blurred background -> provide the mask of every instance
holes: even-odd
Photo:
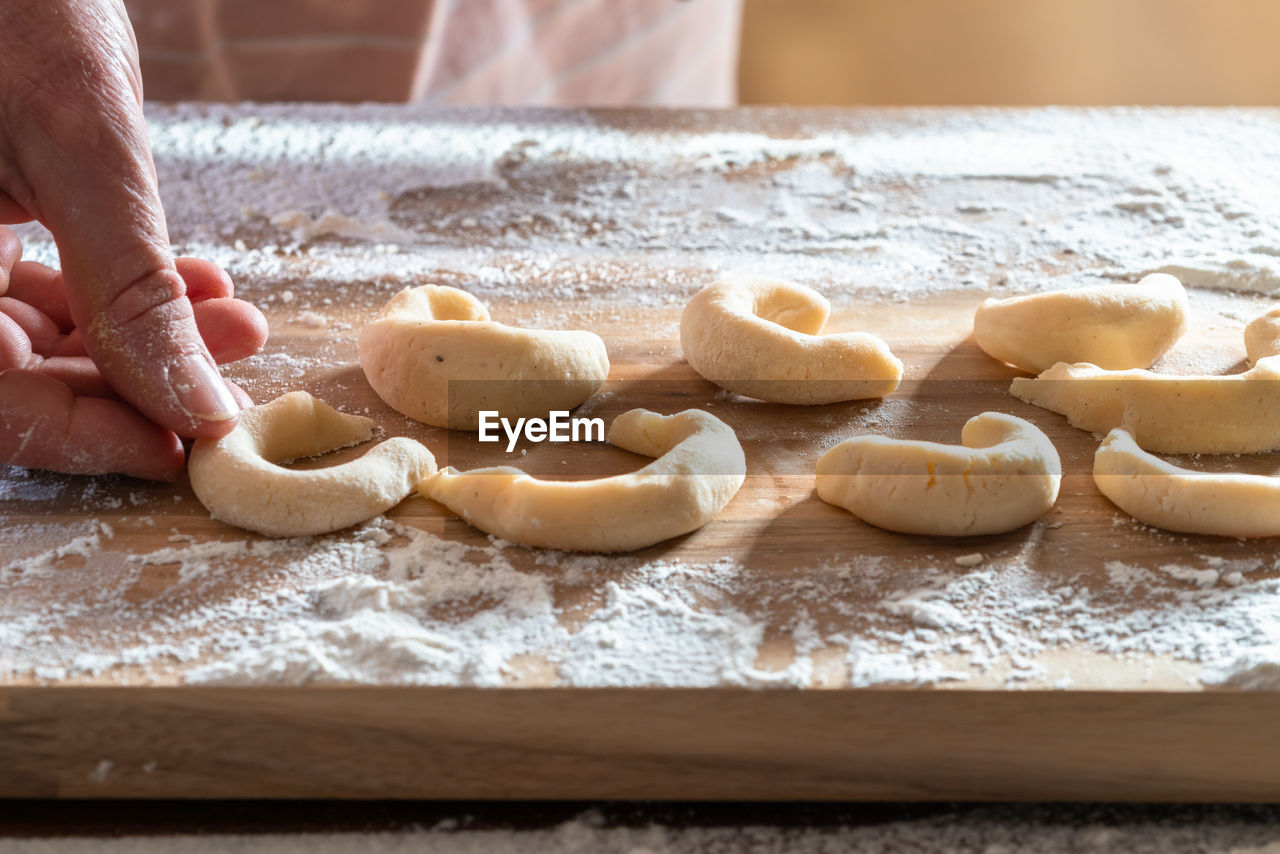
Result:
[[[147,97],[156,100],[372,100],[465,103],[717,106],[744,104],[1146,104],[1273,105],[1280,96],[1280,2],[1273,0],[574,0],[126,0],[139,40]]]
[[[1160,104],[1177,105],[1276,104],[1280,98],[1280,3],[1275,0],[745,0],[739,94],[743,104]]]

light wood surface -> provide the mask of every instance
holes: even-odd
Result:
[[[1183,662],[1115,659],[1081,651],[1046,656],[1047,682],[1070,675],[1086,691],[1004,690],[997,671],[957,689],[839,689],[845,682],[841,655],[815,654],[814,687],[804,691],[555,688],[555,671],[536,660],[518,663],[509,688],[355,688],[35,687],[25,678],[0,689],[0,793],[15,797],[372,797],[491,798],[1274,800],[1280,796],[1275,751],[1264,737],[1280,708],[1280,697],[1254,693],[1190,693],[1193,667]],[[635,330],[670,330],[676,319],[671,311],[614,319],[575,314],[569,319],[601,330],[615,353],[616,408],[707,404],[737,428],[753,473],[722,517],[694,535],[648,550],[647,556],[702,560],[726,556],[795,580],[815,579],[814,556],[867,553],[907,565],[920,554],[1023,553],[1034,572],[1078,579],[1080,554],[1148,564],[1185,556],[1188,545],[1158,532],[1114,526],[1115,514],[1086,475],[1095,441],[1054,417],[1013,401],[1004,394],[1009,370],[984,357],[964,334],[973,297],[946,297],[912,308],[881,306],[859,311],[859,321],[883,331],[909,365],[903,393],[938,403],[904,430],[921,438],[953,439],[964,418],[991,407],[1027,416],[1047,430],[1061,451],[1068,474],[1052,522],[993,538],[924,540],[871,529],[816,499],[808,472],[817,448],[848,432],[850,419],[877,408],[873,402],[824,407],[822,414],[723,398],[683,366],[670,337],[636,337]],[[166,547],[172,530],[225,539],[250,536],[209,519],[181,485],[146,487],[147,503],[100,515],[116,528],[110,548],[144,553]],[[347,365],[305,382],[314,392],[353,412],[369,407],[390,431],[421,436],[453,465],[470,466],[493,458],[493,449],[398,420]],[[482,546],[485,538],[438,506],[415,497],[391,515],[402,522]],[[188,606],[164,594],[177,585],[176,571],[146,566],[131,595],[166,609]],[[564,620],[592,612],[602,602],[599,586],[565,585],[558,593]],[[788,637],[777,634],[761,647],[760,667],[781,670],[795,655]],[[324,337],[278,324],[277,345],[299,353]],[[1228,556],[1255,554],[1259,544],[1201,539],[1194,548]],[[741,602],[745,612],[784,625],[794,604]],[[597,447],[591,459],[603,474],[635,465],[629,455]],[[555,473],[562,451],[544,445],[524,458],[531,470]],[[54,502],[5,514],[10,525],[71,510]],[[936,330],[935,345],[905,346],[902,341],[923,321]],[[79,626],[80,631],[110,631],[108,612]],[[255,388],[282,391],[296,383],[262,376]],[[206,596],[235,596],[235,573]],[[146,678],[165,684],[181,679],[181,668]],[[120,672],[77,681],[110,684]],[[804,419],[806,438],[792,438],[795,420]],[[54,585],[48,596],[75,595],[64,585]]]
[[[0,793],[13,796],[103,797],[884,798],[959,799],[1275,800],[1280,797],[1280,763],[1268,738],[1280,702],[1273,693],[1201,690],[1198,663],[1137,655],[1116,658],[1066,643],[1040,657],[1041,677],[1012,689],[1002,666],[933,688],[850,688],[845,648],[814,650],[811,684],[800,689],[569,688],[548,658],[532,654],[511,662],[503,688],[351,686],[232,688],[183,686],[184,675],[209,657],[116,666],[54,681],[32,671],[0,682]],[[1273,555],[1273,544],[1170,535],[1130,524],[1095,490],[1089,473],[1097,439],[1007,395],[1012,370],[983,355],[970,338],[972,312],[986,293],[975,290],[841,303],[829,328],[874,330],[906,362],[905,383],[888,399],[798,409],[727,396],[695,375],[679,356],[679,301],[528,298],[544,284],[550,293],[556,268],[525,264],[520,299],[489,301],[498,321],[594,329],[607,341],[614,369],[590,411],[605,418],[639,405],[662,411],[704,406],[735,427],[747,453],[748,481],[717,520],[692,534],[607,563],[586,578],[530,552],[510,551],[511,562],[550,578],[559,621],[579,625],[605,603],[607,586],[640,560],[733,561],[767,583],[733,606],[766,628],[756,667],[780,671],[797,657],[786,630],[802,607],[817,625],[859,627],[854,613],[879,606],[870,587],[837,604],[827,595],[833,564],[858,555],[880,556],[888,573],[976,552],[1022,566],[1047,588],[1068,584],[1106,590],[1108,560],[1150,568],[1202,556],[1231,560]],[[198,608],[218,608],[260,588],[281,566],[270,556],[227,564],[196,587],[184,586],[177,563],[141,564],[128,558],[173,546],[173,537],[253,543],[261,539],[210,519],[185,483],[155,485],[109,478],[83,479],[0,470],[9,499],[0,505],[0,547],[7,560],[34,554],[66,539],[60,531],[95,519],[113,528],[91,561],[72,555],[55,562],[45,582],[5,590],[8,614],[73,613],[57,630],[81,641],[154,634]],[[909,537],[875,529],[820,501],[813,493],[812,466],[824,449],[864,429],[954,443],[965,419],[989,408],[1027,417],[1047,432],[1062,455],[1065,475],[1057,508],[1032,526],[1004,535],[966,539]],[[464,467],[510,461],[498,448],[405,420],[375,397],[355,361],[355,339],[363,323],[402,285],[432,281],[466,286],[466,278],[429,254],[415,275],[349,283],[311,274],[302,251],[278,272],[240,279],[240,294],[264,306],[273,330],[267,358],[228,370],[260,401],[301,387],[341,408],[372,415],[388,434],[418,437],[446,464]],[[1167,363],[1176,369],[1181,352],[1224,372],[1244,358],[1237,321],[1261,311],[1262,298],[1200,295],[1196,327]],[[627,245],[582,250],[583,263],[606,280],[698,283],[714,276],[701,249],[662,254]],[[488,539],[436,504],[413,496],[390,514],[394,520],[453,540],[488,548]],[[787,113],[634,117],[618,126],[769,127],[781,134],[796,126]],[[495,202],[464,186],[403,199],[410,218],[428,211],[457,215]],[[600,475],[629,470],[639,459],[604,445],[573,449],[576,472]],[[515,264],[500,232],[440,227],[431,238],[469,247],[492,241],[492,265]],[[532,446],[519,462],[534,474],[563,477],[564,447]],[[739,189],[771,187],[777,164],[739,169],[732,177]],[[555,174],[526,190],[539,196],[596,176]],[[829,123],[871,123],[857,113],[804,115],[810,133]],[[263,245],[279,235],[246,227],[237,238]],[[130,625],[101,591],[124,591]],[[1245,470],[1272,470],[1273,458],[1234,461]],[[689,206],[715,206],[696,194],[723,191],[691,186]],[[811,595],[769,595],[785,587]],[[1131,607],[1151,607],[1138,591]],[[643,180],[667,180],[656,167]]]

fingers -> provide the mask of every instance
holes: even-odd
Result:
[[[0,372],[11,369],[25,369],[33,366],[39,360],[33,357],[30,340],[25,330],[15,320],[4,313],[0,313]]]
[[[57,271],[37,262],[20,261],[13,266],[9,281],[8,296],[33,306],[55,322],[63,332],[70,332],[73,327],[65,286],[61,276]]]
[[[9,228],[0,225],[0,296],[4,296],[9,289],[11,271],[18,262],[22,254],[22,245],[16,234]],[[0,216],[2,216],[3,198],[0,198]]]
[[[257,353],[267,340],[268,330],[266,319],[258,309],[246,302],[231,298],[215,298],[202,301],[193,305],[195,320],[201,336],[217,363],[222,364],[236,361]]]
[[[0,374],[0,461],[8,464],[78,474],[123,473],[142,478],[166,481],[176,478],[184,466],[182,443],[174,433],[163,429],[119,401],[76,397],[66,386],[49,377],[29,371],[10,371]]]
[[[235,289],[230,278],[219,266],[201,259],[179,258],[175,265],[186,284],[195,324],[201,339],[218,365],[233,362],[258,352],[266,341],[268,330],[265,318],[253,305],[231,298]],[[35,262],[20,262],[14,270],[10,294],[37,308],[64,330],[72,326],[64,278],[56,271]],[[42,364],[40,370],[63,381],[79,395],[116,396],[91,364],[66,360],[59,364]],[[79,331],[75,329],[65,336],[56,336],[51,329],[37,326],[33,317],[24,324],[33,333],[32,350],[45,357],[85,356],[87,351]],[[232,399],[241,404],[233,393]]]
[[[234,362],[257,353],[265,343],[268,335],[267,323],[261,312],[252,305],[233,298],[215,298],[196,303],[192,307],[196,325],[203,340],[218,365]],[[39,345],[33,337],[30,348],[37,354],[46,357],[88,355],[77,329],[65,335],[49,335],[50,329],[44,329]],[[0,313],[4,312],[5,298],[0,298]],[[32,329],[39,320],[32,320]],[[3,356],[0,356],[0,365],[4,365]]]
[[[95,272],[94,257],[103,257],[90,246],[71,250],[71,258],[61,246],[70,307],[86,349],[113,387],[150,419],[180,434],[193,437],[218,437],[233,429],[238,410],[201,338],[181,278],[146,249],[139,250],[130,261],[107,267],[105,275]],[[131,279],[134,270],[143,271]]]
[[[69,386],[77,395],[114,398],[118,396],[86,353],[77,329],[65,335],[54,321],[33,305],[11,297],[0,297],[0,371],[17,368],[36,370]],[[256,353],[264,344],[267,334],[267,324],[261,313],[252,305],[233,298],[210,298],[193,305],[195,320],[201,336],[219,363],[235,361]],[[232,392],[231,397],[242,409],[246,399]],[[57,283],[56,277],[41,274],[40,278]],[[38,277],[21,280],[25,285]],[[15,288],[14,292],[22,292],[24,288]]]
[[[32,305],[8,296],[0,297],[0,312],[20,327],[28,339],[31,351],[40,354],[52,353],[66,336],[52,319]]]
[[[264,346],[268,333],[267,323],[260,311],[250,304],[231,298],[217,298],[193,304],[194,317],[201,337],[217,364],[231,363],[255,354]],[[54,348],[39,353],[45,356],[86,356],[86,351],[78,331],[74,330],[59,340]]]
[[[77,329],[64,336],[51,320],[32,306],[9,297],[0,297],[0,371],[15,369],[36,370],[67,385],[76,395],[112,398],[119,397],[85,352]],[[230,298],[216,298],[202,301],[194,306],[196,320],[200,333],[219,362],[235,361],[257,352],[263,346],[267,333],[266,321],[258,310],[245,302]],[[239,409],[253,404],[237,387],[231,387],[231,396]]]
[[[239,386],[227,379],[226,385],[229,391],[242,409],[252,408],[255,404],[248,394]]]
[[[73,330],[65,282],[58,271],[36,262],[19,261],[12,265],[8,296],[32,305],[54,321],[65,333]],[[188,300],[195,305],[207,300],[231,298],[234,294],[234,286],[229,275],[217,265],[202,259],[184,257],[176,259],[175,266],[185,283]],[[0,227],[0,275],[9,268],[4,265],[7,235],[14,241],[15,247],[11,254],[20,258],[21,246],[10,230]],[[255,319],[252,323],[255,327],[260,323]],[[218,359],[219,363],[234,360]],[[206,335],[206,344],[211,343]]]
[[[13,370],[36,371],[59,381],[78,395],[113,398],[117,396],[90,359],[82,356],[77,358],[58,357],[46,358],[32,350],[31,339],[25,329],[12,317],[0,311],[0,375]],[[7,302],[10,298],[0,298],[0,303]]]
[[[43,15],[28,19],[14,13],[12,23],[27,30],[25,40],[59,47],[33,57],[42,85],[25,91],[6,117],[6,139],[20,180],[5,186],[12,198],[37,214],[52,233],[59,250],[71,316],[82,335],[86,350],[115,389],[152,420],[185,436],[221,436],[233,428],[238,410],[200,336],[186,294],[186,287],[173,262],[131,64],[130,32],[114,4],[96,0],[48,0]],[[15,42],[23,43],[24,32],[17,31]]]
[[[234,286],[229,274],[219,266],[203,259],[191,257],[180,257],[175,260],[175,266],[185,283],[188,298],[193,304],[207,299],[232,297],[234,293]]]
[[[56,380],[66,386],[78,397],[91,397],[118,400],[118,396],[88,357],[54,357],[44,359],[30,369]]]

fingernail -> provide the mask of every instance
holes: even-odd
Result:
[[[239,408],[226,387],[218,371],[207,359],[199,355],[190,355],[171,365],[168,376],[170,385],[180,405],[189,416],[202,421],[228,421],[239,413]]]

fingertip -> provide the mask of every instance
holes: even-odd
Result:
[[[63,332],[69,332],[74,328],[64,280],[59,272],[43,264],[32,261],[18,261],[13,266],[9,278],[9,296],[33,305],[55,322]]]
[[[4,314],[21,328],[28,338],[32,351],[41,356],[48,356],[60,345],[65,336],[55,321],[29,303],[7,296],[0,296],[0,313]]]
[[[15,320],[0,311],[0,376],[5,371],[13,369],[25,369],[33,363],[33,355],[30,340],[25,331]]]
[[[20,261],[23,249],[20,239],[12,230],[6,226],[0,225],[0,296],[6,295],[9,289],[11,273],[13,269]]]
[[[254,306],[246,302],[232,298],[216,298],[193,304],[192,308],[197,327],[204,342],[218,364],[224,364],[248,357],[260,351],[268,338],[269,330],[265,316]]]
[[[225,383],[232,395],[240,405],[242,410],[251,408],[256,405],[250,396],[237,384],[229,380],[225,380]]]
[[[238,412],[237,415],[230,418],[216,421],[200,421],[188,429],[184,429],[181,437],[193,439],[218,439],[231,433],[238,424]]]
[[[175,402],[181,411],[181,416],[169,418],[161,422],[182,436],[194,438],[219,438],[234,430],[241,407],[227,388],[224,380],[209,356],[201,353],[179,354],[167,367],[167,380]],[[175,413],[164,413],[171,416]]]
[[[234,284],[228,273],[218,265],[200,258],[186,256],[175,259],[175,267],[186,284],[188,299],[193,303],[211,299],[232,297],[234,293]]]
[[[77,306],[75,291],[68,284],[74,315],[85,320],[80,326],[86,351],[115,390],[149,419],[181,436],[217,438],[233,428],[240,408],[225,387],[221,376],[201,338],[180,275],[173,269],[160,267],[135,280],[101,305]]]
[[[189,438],[202,438],[217,439],[230,433],[238,423],[238,412],[236,417],[228,420],[213,422],[207,422],[201,425],[201,432]],[[228,379],[223,378],[223,384],[227,392],[235,402],[241,411],[256,406],[255,402],[240,386]]]

